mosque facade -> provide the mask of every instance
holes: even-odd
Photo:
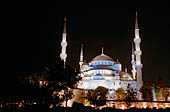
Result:
[[[78,84],[78,88],[87,90],[87,91],[91,89],[95,89],[99,86],[102,86],[108,89],[111,97],[112,96],[118,88],[122,88],[125,90],[127,89],[128,85],[135,90],[138,91],[143,84],[142,77],[142,72],[141,55],[140,44],[141,40],[139,36],[139,30],[137,18],[137,14],[136,16],[135,31],[135,36],[134,40],[135,50],[133,46],[132,47],[132,59],[131,63],[132,67],[131,73],[127,73],[127,68],[124,72],[122,69],[122,65],[120,62],[116,61],[109,56],[104,54],[103,49],[101,54],[95,57],[89,62],[87,63],[83,61],[83,47],[82,45],[80,56],[80,63],[79,61],[80,69],[80,75],[82,78],[82,79]]]
[[[134,46],[132,46],[132,52],[131,62],[132,68],[130,73],[127,72],[127,70],[123,71],[122,68],[122,64],[118,61],[116,61],[109,56],[103,53],[103,47],[102,50],[101,54],[95,57],[89,62],[84,62],[83,57],[83,45],[81,46],[80,59],[79,63],[80,67],[80,74],[79,74],[82,78],[82,79],[78,84],[78,88],[87,91],[92,89],[96,89],[98,86],[102,86],[108,89],[109,91],[110,96],[114,96],[115,91],[119,88],[123,88],[125,90],[127,89],[128,85],[135,90],[138,91],[143,84],[142,75],[142,67],[141,58],[142,52],[140,48],[140,45],[141,39],[139,35],[139,30],[137,16],[137,12],[136,14],[135,29],[135,33],[134,40],[133,42]],[[67,56],[66,53],[66,48],[67,44],[66,39],[66,34],[64,31],[63,39],[61,44],[62,48],[62,53],[60,54],[61,58],[65,62]]]

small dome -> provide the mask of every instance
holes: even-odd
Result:
[[[92,59],[94,60],[91,61],[102,61],[109,60],[107,61],[112,61],[114,60],[110,57],[106,55],[102,54],[100,55],[99,55]]]

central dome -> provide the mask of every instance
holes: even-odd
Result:
[[[110,57],[106,55],[102,54],[100,55],[99,55],[92,59],[94,60],[91,61],[102,61],[109,60],[107,61],[112,61],[114,60]]]

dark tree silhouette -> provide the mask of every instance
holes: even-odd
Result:
[[[152,89],[152,85],[148,84],[144,84],[140,89],[140,91],[142,94],[142,96],[143,100],[148,101],[153,101]]]
[[[87,95],[87,99],[90,100],[90,103],[96,105],[96,106],[100,106],[105,105],[106,101],[106,94],[108,93],[108,89],[104,87],[100,86],[98,87],[94,90],[89,90],[88,94]]]
[[[9,91],[6,91],[2,94],[1,92],[1,99],[3,98],[4,102],[6,99],[6,102],[24,102],[24,104],[31,104],[35,103],[38,105],[46,105],[48,108],[50,104],[56,105],[60,105],[65,99],[69,100],[73,96],[71,90],[67,92],[64,92],[64,94],[61,94],[63,90],[64,91],[70,89],[72,89],[74,84],[75,84],[81,79],[78,75],[78,72],[75,72],[73,68],[70,65],[66,64],[64,68],[64,63],[59,61],[54,64],[46,66],[43,66],[41,70],[36,72],[32,72],[24,73],[19,74],[15,81],[15,84],[14,82],[10,82],[10,86],[8,87],[15,87],[15,92],[10,93]],[[10,89],[12,88],[7,88]]]
[[[128,108],[132,105],[132,101],[135,100],[137,100],[137,91],[135,91],[131,86],[130,88],[130,84],[128,84],[126,92],[125,103],[126,101],[127,108]]]

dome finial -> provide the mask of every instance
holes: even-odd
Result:
[[[125,68],[125,73],[127,73],[127,68]]]
[[[117,62],[119,62],[118,58],[116,61]]]
[[[104,48],[102,46],[102,51],[101,55],[104,55]]]

